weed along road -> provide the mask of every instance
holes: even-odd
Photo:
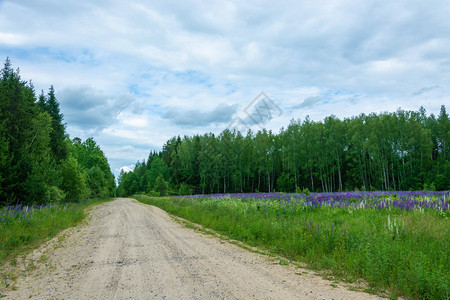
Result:
[[[15,289],[6,292],[6,299],[208,299],[379,299],[379,297],[359,292],[351,291],[313,274],[313,272],[279,264],[270,257],[254,253],[216,238],[185,227],[175,221],[165,212],[157,208],[141,204],[134,200],[120,198],[93,208],[86,223],[65,232],[29,255],[28,264],[33,263],[17,280]]]

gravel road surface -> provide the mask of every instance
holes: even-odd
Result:
[[[313,274],[313,272],[279,264],[269,257],[251,252],[216,238],[182,226],[161,209],[139,203],[132,199],[119,198],[114,201],[102,204],[93,208],[86,224],[67,230],[29,255],[28,263],[33,260],[35,268],[28,268],[26,275],[19,278],[16,283],[17,290],[6,292],[6,299],[203,299],[381,299],[373,295],[348,290],[340,286],[334,288],[331,282]]]

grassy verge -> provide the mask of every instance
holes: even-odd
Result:
[[[386,292],[393,298],[400,296],[415,299],[447,299],[450,295],[450,248],[450,224],[448,212],[432,210],[364,209],[293,206],[282,205],[275,200],[262,203],[257,200],[248,200],[232,198],[152,198],[144,196],[136,196],[137,201],[157,206],[173,214],[212,229],[253,246],[264,248],[295,261],[306,262],[309,267],[348,282],[364,279],[367,283],[371,292]]]
[[[89,200],[82,203],[72,203],[56,205],[25,207],[20,206],[7,208],[0,208],[0,265],[13,258],[35,247],[44,241],[53,237],[63,230],[73,226],[82,220],[86,215],[86,208],[109,200]]]

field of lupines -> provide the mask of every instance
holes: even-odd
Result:
[[[431,299],[447,299],[450,295],[450,219],[450,192],[426,192],[422,191],[410,192],[399,191],[395,192],[353,192],[300,194],[262,193],[199,195],[164,198],[136,197],[139,201],[158,206],[169,212],[227,235],[231,238],[241,240],[251,245],[262,247],[293,260],[305,262],[312,268],[337,277],[345,281],[355,281],[362,278],[367,283],[369,290],[388,293],[394,297],[400,295],[410,298]]]

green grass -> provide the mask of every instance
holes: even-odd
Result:
[[[13,215],[9,215],[6,220],[0,221],[0,266],[8,260],[14,259],[18,255],[24,253],[56,235],[63,230],[73,226],[80,222],[86,215],[86,209],[92,205],[98,204],[107,200],[91,200],[81,203],[56,205],[39,209],[34,211],[22,212]],[[2,209],[0,210],[0,217],[6,217],[1,213]]]
[[[257,201],[228,198],[206,198],[194,199],[169,197],[163,198],[152,198],[145,196],[135,196],[138,201],[160,207],[170,213],[212,229],[233,239],[240,240],[250,245],[263,248],[292,260],[307,263],[310,268],[321,271],[325,275],[333,275],[341,280],[352,282],[361,279],[368,283],[368,291],[382,293],[387,293],[390,297],[405,296],[410,299],[448,299],[450,295],[450,248],[450,224],[448,212],[425,210],[410,211],[395,209],[386,210],[315,207],[300,207],[292,208],[281,205],[274,201],[267,205],[258,209]]]

